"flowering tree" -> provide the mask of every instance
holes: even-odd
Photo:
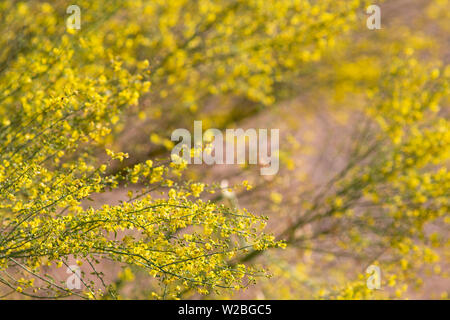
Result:
[[[260,289],[269,297],[372,298],[362,275],[348,272],[355,260],[362,266],[379,265],[385,274],[382,284],[392,286],[400,297],[408,280],[415,280],[424,262],[438,267],[440,254],[445,250],[450,176],[447,170],[450,142],[448,114],[445,109],[450,72],[437,56],[415,54],[437,52],[435,42],[405,30],[394,32],[362,31],[365,1],[264,0],[80,1],[80,29],[68,28],[65,1],[4,1],[0,4],[1,30],[0,79],[0,281],[4,294],[15,292],[34,297],[118,298],[122,280],[133,280],[132,271],[142,272],[141,277],[155,279],[159,286],[151,288],[151,298],[187,298],[194,292],[220,295],[240,291],[268,272],[255,261],[262,262],[291,292],[275,291],[272,280],[261,280]],[[219,175],[204,168],[198,170],[169,162],[168,153],[173,146],[169,133],[176,128],[190,126],[194,120],[203,120],[204,125],[224,128],[238,123],[268,121],[283,129],[280,154],[281,172],[273,178],[260,177],[247,165],[226,174],[241,182],[233,192],[222,192]],[[308,127],[306,106],[346,119],[329,121],[322,132],[331,131],[332,124],[343,139],[332,138],[343,145],[319,150],[316,136],[308,142],[300,127]],[[48,274],[49,267],[68,267],[72,258],[84,267],[81,290],[73,290]],[[116,205],[99,204],[95,197],[113,190],[125,190],[128,199]],[[106,277],[102,263],[112,260],[115,265],[126,266],[118,280]],[[429,17],[440,22],[442,1],[432,1],[428,8]],[[333,280],[318,276],[316,263],[336,275]],[[333,165],[320,161],[335,148]],[[267,219],[259,214],[267,215],[274,235],[263,232]],[[245,205],[258,215],[239,208]],[[316,147],[316,155],[307,151]]]

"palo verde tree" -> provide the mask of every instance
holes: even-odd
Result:
[[[219,295],[238,292],[268,273],[254,262],[259,258],[290,291],[286,294],[270,281],[261,280],[265,295],[275,298],[321,297],[326,298],[368,298],[374,294],[366,288],[364,279],[352,276],[340,258],[349,257],[364,266],[370,263],[382,266],[384,283],[393,286],[400,295],[405,290],[402,281],[412,280],[423,263],[436,263],[447,241],[443,232],[448,224],[449,156],[448,113],[440,107],[448,94],[449,68],[436,57],[429,58],[433,41],[404,30],[361,32],[366,1],[304,0],[153,0],[79,0],[81,29],[66,29],[67,3],[59,0],[50,2],[5,0],[0,3],[0,227],[0,280],[2,294],[20,293],[31,297],[56,298],[75,295],[81,298],[118,298],[117,285],[100,265],[106,261],[127,267],[120,277],[132,280],[131,268],[160,284],[149,293],[153,298],[183,298],[194,292]],[[247,165],[232,174],[243,184],[233,192],[223,193],[214,177],[207,185],[192,168],[171,163],[167,154],[173,145],[169,139],[172,129],[190,127],[193,120],[203,120],[204,126],[221,128],[266,116],[283,130],[280,157],[282,165],[278,175],[269,179],[254,174]],[[326,104],[333,114],[348,116],[341,127],[354,128],[336,160],[337,168],[329,164],[319,167],[326,150],[312,161],[319,166],[304,173],[307,142],[297,135],[302,126],[307,127],[305,110],[323,110]],[[82,290],[70,290],[63,281],[48,275],[49,268],[66,267],[75,259],[83,267]],[[97,204],[96,195],[123,189],[129,198],[117,205]],[[432,1],[427,11],[440,22],[446,1]],[[272,217],[274,237],[263,231],[267,221],[260,214]],[[333,278],[317,276],[317,270],[327,270]],[[288,250],[265,250],[287,244]],[[232,194],[232,202],[220,202]],[[318,169],[325,177],[316,179]],[[314,138],[309,147],[318,147]],[[210,178],[203,170],[200,176]]]

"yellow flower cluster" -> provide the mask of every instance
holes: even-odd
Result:
[[[449,242],[440,234],[427,232],[426,225],[448,223],[450,176],[447,168],[450,155],[448,110],[443,110],[449,94],[450,68],[431,58],[425,63],[419,50],[439,47],[430,39],[403,30],[368,33],[359,18],[368,1],[302,0],[78,0],[81,11],[81,30],[66,30],[66,1],[57,0],[50,2],[1,0],[0,6],[0,183],[0,288],[34,297],[62,297],[75,294],[83,298],[118,297],[113,284],[100,288],[92,282],[83,282],[83,291],[70,290],[45,274],[46,267],[67,265],[72,257],[103,280],[95,265],[108,259],[124,266],[118,281],[133,281],[135,269],[141,269],[161,286],[148,293],[151,298],[180,298],[190,290],[209,295],[219,289],[242,289],[264,272],[246,264],[269,247],[289,247],[268,257],[279,280],[286,284],[281,291],[268,289],[271,298],[308,297],[353,299],[374,297],[366,287],[364,276],[351,276],[346,271],[353,266],[343,265],[333,284],[319,282],[311,251],[320,252],[323,265],[330,265],[339,254],[367,261],[377,260],[385,275],[382,284],[390,287],[398,298],[406,291],[405,282],[415,280],[414,270],[433,264],[433,272],[441,273],[438,263]],[[168,138],[174,127],[185,127],[195,119],[204,121],[204,126],[221,128],[265,111],[279,116],[275,103],[298,96],[299,88],[318,100],[303,96],[297,110],[293,105],[283,119],[283,127],[292,133],[279,155],[289,174],[261,182],[250,176],[241,186],[254,194],[260,209],[289,217],[284,221],[278,217],[281,243],[263,232],[265,218],[219,204],[216,198],[205,200],[220,187],[183,179],[185,165],[155,160],[174,145]],[[307,147],[296,141],[297,119],[291,116],[297,111],[317,107],[313,99],[340,109],[349,109],[338,120],[343,123],[357,113],[363,120],[342,160],[344,167],[321,188],[304,182],[309,177],[299,171],[295,151],[308,152]],[[125,189],[129,199],[116,205],[89,206],[90,197],[118,188]],[[427,9],[428,17],[445,20],[447,0],[433,0]],[[301,255],[298,263],[290,266],[284,252],[296,250],[294,256]],[[130,130],[120,139],[129,126],[147,136],[135,142]],[[239,208],[235,192],[222,190],[234,207]],[[299,184],[315,190],[295,190]],[[134,128],[137,118],[142,127]],[[381,260],[384,252],[390,259]]]

